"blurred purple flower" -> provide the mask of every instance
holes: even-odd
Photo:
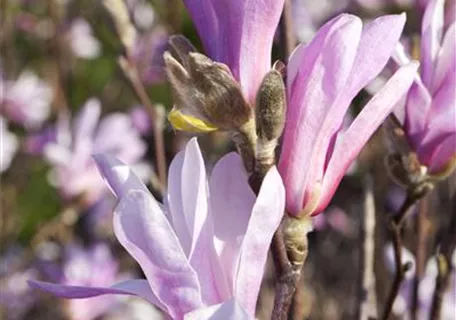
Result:
[[[3,248],[4,252],[0,257],[0,308],[6,311],[2,315],[6,315],[6,320],[18,320],[23,319],[25,315],[37,303],[38,298],[35,292],[33,292],[27,284],[27,280],[33,280],[38,278],[38,271],[33,267],[25,266],[23,252],[22,248],[15,246],[11,247]]]
[[[147,175],[149,170],[145,165],[140,163],[141,157],[145,154],[146,146],[133,126],[131,119],[128,115],[120,113],[114,113],[106,116],[99,121],[101,109],[100,101],[94,99],[89,99],[75,118],[72,128],[68,116],[64,115],[60,118],[55,128],[54,140],[47,143],[43,150],[46,160],[53,166],[50,176],[50,182],[58,188],[63,197],[71,198],[83,195],[86,204],[92,204],[101,196],[105,189],[104,183],[100,180],[96,166],[91,156],[96,153],[108,153],[115,156],[129,164],[136,165],[142,176]]]
[[[70,46],[75,56],[86,59],[92,59],[96,58],[100,55],[101,51],[101,45],[99,41],[93,36],[92,29],[88,22],[81,18],[77,18],[72,22],[67,35]]]
[[[375,78],[387,63],[398,41],[405,22],[405,15],[383,16],[369,23],[363,29],[361,19],[352,15],[342,14],[326,23],[309,44],[298,46],[290,57],[287,69],[287,84],[288,106],[282,149],[278,166],[286,187],[287,197],[287,209],[292,215],[318,214],[327,206],[346,171],[370,137],[410,87],[418,65],[411,63],[397,71],[385,85],[368,103],[347,129],[343,128],[344,119],[351,102],[362,88]]]
[[[19,143],[17,138],[12,132],[8,131],[6,119],[0,116],[0,173],[8,169],[15,154],[18,148]]]
[[[448,170],[456,159],[456,69],[456,24],[454,20],[444,34],[444,0],[430,0],[423,17],[421,39],[421,65],[420,74],[416,76],[415,81],[409,91],[404,105],[405,109],[404,129],[413,148],[417,152],[420,163],[427,166],[430,174],[438,174]],[[402,46],[399,45],[395,55],[395,60],[401,65],[407,64],[410,60]]]
[[[164,63],[163,54],[167,48],[169,34],[162,28],[157,28],[137,38],[133,53],[133,58],[137,65],[140,75],[142,81],[147,84],[153,84],[163,82],[165,78]]]
[[[40,126],[49,116],[53,94],[51,87],[40,79],[32,71],[23,71],[16,81],[4,80],[0,79],[0,112],[11,121],[23,125],[28,128],[35,128]]]
[[[83,298],[108,294],[119,294],[136,295],[145,299],[159,308],[174,319],[253,319],[261,281],[271,239],[282,218],[284,206],[284,188],[276,168],[272,168],[266,176],[257,199],[248,184],[246,175],[240,157],[234,153],[228,154],[217,163],[208,182],[202,156],[196,140],[192,139],[183,151],[178,154],[171,164],[168,183],[168,191],[164,207],[156,202],[140,179],[125,165],[116,159],[106,155],[97,155],[96,159],[100,170],[119,200],[119,204],[114,214],[114,230],[118,240],[140,265],[148,280],[131,280],[108,287],[77,287],[30,281],[32,286],[46,290],[62,297],[73,298]]]
[[[194,22],[207,54],[211,59],[226,64],[230,69],[234,77],[240,84],[248,102],[253,103],[260,84],[266,74],[271,68],[271,54],[274,35],[276,30],[283,7],[284,0],[225,0],[221,1],[211,0],[183,0]]]
[[[140,105],[136,105],[138,106],[133,107],[131,111],[130,112],[130,116],[132,120],[132,122],[135,128],[143,135],[144,135],[148,134],[152,127],[152,125],[150,117],[148,113],[144,107]]]
[[[63,277],[60,281],[61,285],[78,286],[101,287],[108,286],[115,282],[119,281],[122,276],[119,275],[118,264],[113,257],[108,246],[104,244],[98,244],[89,249],[84,249],[78,246],[71,246],[66,248],[66,256],[63,263]],[[116,306],[119,301],[115,296],[107,295],[88,299],[84,299],[70,300],[66,306],[69,315],[72,320],[92,320],[109,311]]]

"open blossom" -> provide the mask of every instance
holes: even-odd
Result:
[[[398,70],[385,85],[368,103],[347,129],[343,128],[344,117],[352,101],[358,93],[362,89],[381,72],[391,55],[402,31],[405,21],[405,15],[382,16],[363,27],[360,19],[354,15],[342,14],[327,22],[308,45],[300,45],[290,57],[287,70],[287,82],[288,108],[282,150],[279,161],[279,169],[286,187],[288,211],[293,215],[318,214],[327,206],[345,172],[369,138],[411,86],[418,64],[412,63]]]
[[[9,120],[28,127],[38,127],[48,118],[50,111],[53,94],[51,87],[40,79],[32,71],[23,71],[16,81],[6,80],[0,79],[0,112]]]
[[[50,176],[51,181],[59,190],[64,197],[70,198],[83,195],[86,202],[90,204],[96,201],[105,189],[104,183],[100,181],[96,165],[92,158],[93,153],[105,152],[115,156],[129,164],[138,164],[146,151],[146,145],[141,139],[139,133],[135,130],[130,117],[126,114],[116,113],[108,115],[100,120],[101,105],[97,99],[89,99],[75,119],[72,125],[68,116],[63,115],[59,120],[55,128],[54,134],[47,134],[44,136],[55,138],[44,145],[44,154],[47,161],[53,166]]]
[[[19,143],[17,137],[13,133],[8,130],[6,120],[0,116],[0,173],[8,169],[15,154],[18,148]]]
[[[168,192],[164,206],[156,202],[140,179],[125,165],[116,159],[107,155],[95,156],[100,170],[120,202],[114,213],[114,231],[118,240],[142,268],[147,279],[126,281],[110,287],[96,287],[68,286],[39,282],[30,282],[34,286],[66,298],[83,298],[108,294],[118,294],[137,295],[155,305],[174,319],[234,319],[253,319],[258,294],[269,247],[272,237],[282,218],[285,198],[283,185],[275,166],[267,174],[257,199],[249,186],[242,162],[236,153],[228,154],[217,163],[208,182],[202,156],[196,140],[192,139],[183,151],[178,154],[171,164],[168,183]]]
[[[421,36],[421,66],[420,71],[408,93],[405,103],[405,117],[403,123],[408,140],[413,149],[417,153],[420,163],[428,168],[430,174],[438,174],[451,169],[456,159],[456,59],[456,24],[454,19],[444,33],[444,0],[431,0],[428,4],[423,18]],[[399,46],[394,59],[401,65],[407,64],[410,60],[402,46]]]

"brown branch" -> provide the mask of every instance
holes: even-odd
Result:
[[[439,320],[441,317],[441,313],[443,297],[449,285],[451,274],[454,270],[454,266],[452,264],[452,255],[456,247],[456,216],[452,210],[452,212],[450,224],[445,238],[443,239],[440,252],[437,256],[438,274],[436,280],[436,287],[434,292],[430,320]],[[456,193],[453,195],[453,210],[456,207]]]
[[[136,65],[132,60],[124,57],[119,57],[119,64],[127,78],[128,78],[136,94],[148,112],[151,119],[154,140],[155,154],[155,158],[158,178],[161,184],[161,191],[165,190],[167,179],[166,180],[167,173],[167,166],[165,150],[163,127],[164,118],[164,114],[161,114],[158,108],[153,105],[140,79]]]
[[[416,263],[415,270],[415,274],[413,282],[412,301],[412,319],[417,319],[419,310],[419,286],[424,274],[426,261],[426,250],[428,235],[429,235],[428,228],[428,223],[427,214],[429,202],[429,198],[425,196],[420,202],[419,208],[419,212],[415,218],[416,222],[416,233],[417,235],[415,259]]]
[[[361,216],[362,222],[361,242],[362,244],[360,262],[361,279],[358,293],[359,297],[358,319],[364,320],[371,319],[376,319],[378,316],[375,279],[374,268],[375,242],[375,205],[373,191],[373,183],[371,177],[367,178],[365,183],[364,206],[364,211]]]
[[[390,316],[394,302],[399,292],[402,283],[405,277],[405,273],[411,268],[411,264],[408,262],[404,264],[402,261],[402,249],[403,247],[401,234],[403,223],[410,209],[418,199],[418,197],[413,195],[413,192],[408,192],[406,199],[396,215],[391,219],[390,226],[392,233],[392,237],[394,253],[395,267],[395,276],[383,312],[381,319],[386,320]]]

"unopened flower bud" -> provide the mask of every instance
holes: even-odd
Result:
[[[275,150],[278,139],[282,133],[285,121],[286,105],[286,91],[281,72],[273,69],[266,74],[259,88],[256,98],[256,104],[255,113],[257,141],[256,145],[255,164],[254,174],[251,178],[251,182],[258,181],[253,184],[260,184],[269,169],[275,162]]]
[[[221,63],[215,62],[202,54],[194,52],[190,52],[187,56],[181,55],[178,57],[179,61],[168,52],[165,52],[164,57],[166,67],[166,71],[173,90],[176,103],[174,107],[183,114],[192,116],[220,129],[230,131],[238,130],[240,128],[252,118],[252,111],[250,107],[243,97],[242,92],[239,86],[235,81],[227,66]]]
[[[284,239],[288,257],[293,266],[301,266],[304,262],[307,256],[308,251],[308,247],[307,234],[313,230],[311,218],[309,216],[301,217],[297,218],[286,214],[283,221],[283,225]]]

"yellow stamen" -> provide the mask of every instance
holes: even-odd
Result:
[[[180,131],[184,131],[196,133],[206,133],[219,129],[212,124],[203,120],[190,115],[184,114],[178,110],[173,108],[168,115],[168,119],[174,128],[175,129]]]

